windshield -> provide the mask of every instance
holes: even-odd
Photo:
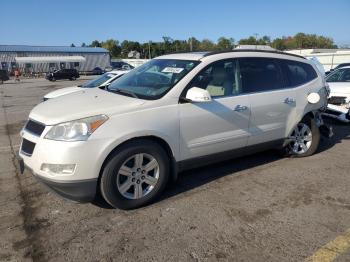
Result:
[[[92,80],[87,82],[82,85],[83,88],[92,88],[100,86],[107,81],[112,78],[116,76],[115,74],[110,73],[106,73]]]
[[[108,87],[109,91],[144,99],[158,99],[164,95],[178,82],[196,66],[200,63],[199,61],[164,59],[153,59],[120,78]]]

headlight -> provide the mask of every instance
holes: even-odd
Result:
[[[94,116],[82,119],[80,119],[64,123],[59,124],[52,127],[46,135],[45,138],[47,139],[63,141],[83,141],[87,140],[90,135],[100,126],[106,121],[107,121],[108,117],[104,115],[97,115],[99,116]]]

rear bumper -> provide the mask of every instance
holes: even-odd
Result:
[[[19,157],[18,160],[21,171],[22,174],[26,168],[28,170],[33,174],[35,178],[39,181],[51,191],[66,199],[76,202],[84,203],[91,202],[95,198],[97,186],[97,179],[91,179],[75,181],[57,181],[43,177],[39,175],[34,173],[33,170],[26,166],[25,165],[22,158]]]

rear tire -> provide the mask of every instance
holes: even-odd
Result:
[[[148,140],[136,140],[122,146],[113,153],[109,158],[103,170],[100,181],[100,188],[102,196],[109,204],[115,208],[126,209],[132,209],[140,207],[153,202],[161,193],[164,189],[169,179],[169,159],[164,149],[156,143]]]
[[[313,155],[317,150],[319,145],[320,139],[320,132],[319,128],[316,124],[315,120],[309,117],[307,117],[300,121],[297,125],[292,132],[289,138],[292,140],[286,147],[287,154],[292,157],[305,157]]]

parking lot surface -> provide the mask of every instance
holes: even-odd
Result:
[[[102,204],[75,204],[62,199],[46,189],[26,170],[23,176],[19,174],[16,157],[20,142],[19,133],[25,122],[31,109],[42,100],[43,95],[53,90],[81,83],[92,77],[83,77],[78,81],[65,81],[49,82],[43,79],[23,79],[19,84],[11,80],[0,86],[1,105],[0,116],[0,261],[62,261],[66,260],[73,261],[304,261],[328,243],[335,243],[333,247],[323,249],[333,254],[336,261],[350,261],[350,252],[348,248],[338,249],[336,245],[341,245],[350,240],[344,237],[339,241],[332,241],[350,229],[350,126],[333,122],[335,135],[331,140],[322,140],[319,153],[307,158],[283,158],[274,152],[270,151],[193,170],[180,174],[178,182],[170,185],[162,198],[152,205],[133,211],[113,210]]]

